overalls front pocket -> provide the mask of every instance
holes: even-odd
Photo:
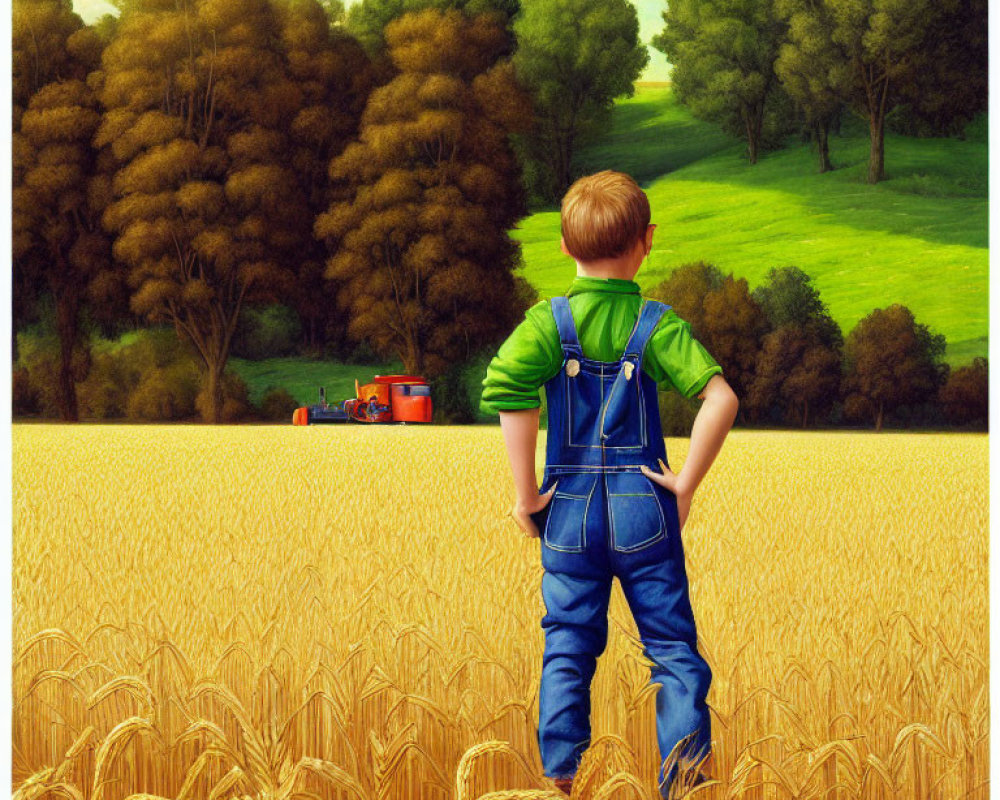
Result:
[[[543,540],[546,546],[561,552],[579,553],[586,549],[586,535],[587,517],[599,475],[583,473],[562,474],[558,478],[558,486],[547,506],[548,512],[544,523]]]
[[[662,508],[651,481],[644,475],[637,472],[608,472],[606,476],[608,491],[609,518],[614,549],[619,552],[633,552],[653,544],[666,536],[666,527]]]

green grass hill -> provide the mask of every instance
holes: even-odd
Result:
[[[673,98],[669,87],[637,87],[635,96],[618,103],[608,135],[581,152],[576,163],[583,173],[611,167],[631,173],[648,191],[657,228],[653,252],[636,279],[644,289],[664,279],[677,266],[702,259],[747,280],[752,288],[762,283],[770,267],[796,265],[810,275],[832,315],[845,332],[872,309],[896,302],[906,304],[920,321],[948,338],[947,360],[956,366],[987,353],[988,313],[988,148],[984,126],[970,126],[968,139],[916,138],[886,134],[886,181],[873,186],[865,183],[868,149],[867,132],[859,122],[850,118],[830,144],[833,171],[820,175],[817,156],[809,144],[792,139],[786,148],[764,154],[753,167],[746,162],[743,142],[728,140],[713,126],[695,120]],[[522,243],[525,276],[545,297],[564,292],[576,271],[573,262],[559,252],[559,209],[553,208],[528,216],[512,234]]]

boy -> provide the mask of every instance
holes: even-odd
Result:
[[[710,668],[698,651],[680,536],[694,493],[718,453],[736,415],[738,401],[714,359],[690,333],[690,326],[665,304],[643,299],[633,278],[651,249],[653,229],[647,196],[627,174],[607,170],[575,181],[561,205],[561,251],[576,261],[578,273],[566,295],[537,303],[497,352],[483,381],[483,409],[498,410],[517,493],[511,515],[530,537],[541,537],[545,644],[540,690],[538,741],[545,773],[568,795],[580,760],[590,741],[590,683],[607,639],[607,613],[612,577],[617,575],[638,627],[658,690],[657,733],[661,758],[660,789],[665,798],[678,766],[661,767],[676,744],[678,755],[698,761],[707,773],[711,755],[710,716],[705,700],[711,679]],[[688,459],[676,475],[667,465],[656,391],[658,383],[704,400],[693,425]],[[541,386],[545,386],[549,419],[543,486],[537,485],[534,464]]]

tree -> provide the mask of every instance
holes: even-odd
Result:
[[[327,11],[315,0],[283,0],[276,5],[281,21],[281,34],[290,77],[299,89],[301,100],[289,123],[286,156],[304,195],[307,211],[301,217],[294,253],[288,255],[296,264],[296,279],[290,295],[280,300],[293,303],[301,319],[307,347],[316,351],[329,328],[339,332],[347,325],[337,314],[334,288],[325,277],[326,246],[312,235],[312,227],[316,217],[326,210],[333,198],[327,172],[330,163],[356,135],[362,111],[374,84],[375,77],[370,61],[358,42],[337,27],[331,28]]]
[[[809,276],[796,266],[770,269],[765,282],[752,292],[752,296],[761,306],[772,330],[764,336],[760,356],[748,391],[747,406],[755,416],[774,408],[780,409],[786,420],[796,420],[805,428],[811,418],[830,410],[837,395],[841,378],[841,369],[843,337],[839,327],[829,314]]]
[[[736,394],[743,399],[749,395],[764,336],[770,329],[762,307],[750,294],[746,279],[734,279],[731,274],[722,276],[716,267],[699,262],[676,269],[668,279],[654,288],[649,296],[670,304],[679,316],[690,324],[692,335],[702,343],[723,369],[724,375]],[[746,414],[754,409],[745,408],[742,402],[739,413]]]
[[[781,44],[774,68],[786,91],[802,109],[817,144],[821,173],[832,169],[829,154],[829,134],[832,123],[838,116],[851,78],[846,55],[832,37],[833,23],[829,7],[821,0],[775,0],[776,13],[788,22],[787,41]]]
[[[100,57],[100,38],[61,2],[21,0],[14,5],[14,65],[13,88],[14,111],[12,216],[13,300],[16,320],[25,320],[41,291],[48,290],[53,296],[60,353],[58,373],[58,406],[63,420],[79,419],[75,382],[83,379],[89,366],[87,349],[81,333],[81,315],[88,299],[99,298],[109,266],[108,242],[98,222],[107,198],[101,188],[101,173],[107,166],[89,143],[101,117],[97,100],[85,81]]]
[[[882,309],[876,309],[858,323],[846,337],[844,349],[845,368],[842,386],[845,415],[856,419],[870,414],[874,419],[876,430],[881,430],[885,414],[900,406],[924,402],[937,392],[947,372],[947,365],[941,363],[946,343],[943,335],[931,333],[927,326],[916,323],[911,311],[903,305],[894,304]]]
[[[909,79],[900,87],[900,98],[909,108],[910,113],[927,123],[939,135],[962,134],[965,125],[978,113],[987,109],[988,47],[987,0],[939,0],[931,6],[933,15],[925,30],[923,43],[912,55],[913,65]]]
[[[917,57],[925,37],[932,13],[932,0],[914,0],[904,3],[893,0],[824,0],[830,11],[832,40],[846,53],[848,70],[853,77],[847,92],[847,100],[855,111],[869,122],[870,150],[867,181],[874,184],[884,179],[884,132],[886,115],[901,99],[900,89],[914,79]]]
[[[572,158],[579,140],[606,123],[615,98],[633,96],[633,84],[648,63],[649,53],[639,37],[639,24],[635,7],[626,0],[530,0],[513,22],[518,45],[514,60],[519,80],[532,91],[535,109],[534,127],[524,140],[524,151],[539,169],[537,193],[550,201],[557,201],[573,181]]]
[[[748,390],[747,403],[752,413],[759,415],[771,408],[780,408],[786,420],[795,420],[805,429],[811,419],[831,409],[837,395],[841,379],[841,353],[824,341],[815,325],[792,322],[782,325],[764,336],[760,355]]]
[[[348,332],[354,340],[367,340],[381,355],[396,354],[408,372],[433,377],[508,333],[520,314],[513,275],[519,249],[506,233],[526,212],[517,163],[509,144],[509,134],[527,125],[530,100],[517,85],[510,61],[502,56],[511,47],[499,14],[468,16],[459,11],[429,9],[395,19],[385,30],[390,56],[399,75],[372,93],[363,114],[359,138],[330,163],[330,178],[350,188],[350,198],[335,202],[316,220],[315,233],[329,243],[328,277],[342,282],[337,301],[351,315]]]
[[[955,424],[981,423],[985,424],[988,420],[988,362],[986,358],[976,356],[971,364],[951,370],[946,381],[939,391],[937,399],[947,418]]]
[[[678,315],[691,324],[693,330],[702,330],[705,326],[704,299],[710,292],[720,289],[725,278],[722,272],[713,265],[700,261],[679,266],[673,270],[669,276],[650,290],[649,296],[670,305]]]
[[[843,336],[839,326],[831,317],[817,290],[812,286],[810,277],[797,266],[769,269],[765,282],[752,291],[752,296],[761,306],[772,328],[776,329],[789,324],[815,327],[820,342],[835,349],[842,347]]]
[[[747,3],[742,0],[672,0],[663,15],[664,28],[650,43],[666,55],[673,67],[671,79],[678,100],[688,106],[697,117],[720,123],[726,133],[746,139],[750,164],[757,164],[767,117],[781,117],[782,91],[774,70],[779,47],[785,39],[787,24],[776,11],[774,0]]]
[[[377,76],[377,83],[384,84],[393,78],[396,70],[388,54],[385,31],[389,23],[405,14],[433,8],[443,11],[449,9],[464,11],[468,15],[495,12],[502,16],[504,27],[509,28],[510,21],[519,9],[521,0],[363,0],[352,4],[346,14],[346,28],[362,45],[372,59]]]
[[[113,183],[115,198],[104,214],[104,225],[115,234],[114,255],[128,266],[132,309],[153,322],[168,322],[197,349],[206,374],[200,407],[206,420],[216,423],[223,418],[223,375],[234,329],[244,303],[257,299],[270,300],[288,290],[292,275],[287,258],[301,240],[302,218],[310,213],[305,195],[287,160],[288,136],[285,126],[302,106],[302,89],[288,77],[278,32],[282,20],[268,0],[245,0],[237,5],[223,0],[134,0],[125,5],[113,40],[105,47],[98,86],[106,112],[94,143],[111,148],[119,165]]]

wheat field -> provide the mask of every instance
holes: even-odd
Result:
[[[13,790],[18,798],[318,798],[458,800],[561,797],[542,773],[534,737],[542,647],[539,542],[525,538],[508,516],[513,489],[499,427],[45,425],[13,425]],[[683,536],[700,645],[715,674],[710,692],[716,780],[689,793],[700,800],[988,798],[988,439],[985,434],[735,431],[697,493]],[[574,787],[574,799],[656,798],[655,695],[628,610],[617,582],[612,593],[610,638],[593,683],[593,738]],[[688,441],[669,438],[668,461],[676,471],[683,463]],[[544,431],[539,436],[538,471],[544,460]]]

